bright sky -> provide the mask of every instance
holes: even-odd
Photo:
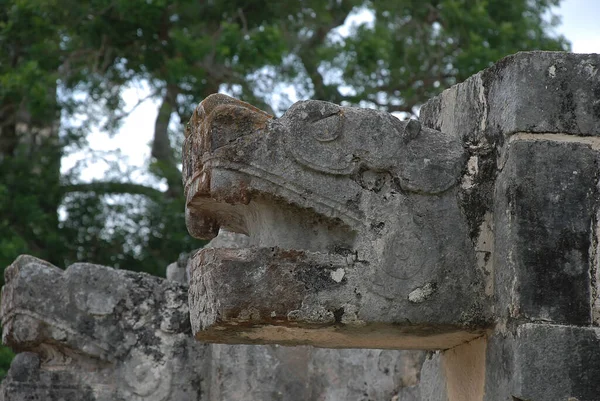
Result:
[[[561,5],[556,14],[562,16],[562,24],[557,31],[563,34],[572,44],[572,51],[576,53],[600,53],[600,0],[563,0]]]
[[[154,122],[157,114],[158,102],[149,100],[141,104],[128,116],[119,132],[113,137],[97,131],[90,134],[88,138],[91,149],[108,152],[121,149],[122,157],[106,156],[106,160],[113,161],[118,160],[121,170],[134,169],[130,178],[137,182],[144,183],[149,183],[153,180],[145,173],[150,155],[150,144],[154,128]],[[600,53],[600,0],[563,0],[561,7],[555,12],[562,17],[562,24],[556,31],[562,34],[572,43],[572,51],[578,53]],[[84,182],[103,178],[108,166],[107,162],[98,161],[83,171],[81,178]],[[135,88],[125,92],[125,99],[130,108],[140,99],[145,97],[148,92],[147,88]],[[63,159],[62,168],[63,172],[67,171],[79,161],[89,157],[89,153],[80,152],[69,156]],[[354,22],[364,20],[359,16],[355,16]]]

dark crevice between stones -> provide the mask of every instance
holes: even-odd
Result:
[[[335,322],[337,324],[341,324],[344,313],[344,308],[342,307],[333,311]]]
[[[467,150],[469,160],[473,156],[477,156],[477,165],[478,171],[473,178],[473,186],[468,189],[461,188],[458,194],[459,200],[459,205],[463,214],[466,218],[469,228],[469,236],[473,244],[477,244],[477,240],[480,233],[481,224],[483,223],[485,214],[493,211],[493,200],[496,177],[498,173],[497,166],[498,151],[494,146],[478,148],[475,144]],[[468,175],[468,167],[466,162],[462,176]]]

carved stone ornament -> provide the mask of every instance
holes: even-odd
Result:
[[[417,120],[402,121],[385,112],[340,106],[322,101],[297,102],[278,120],[241,101],[219,94],[207,97],[196,109],[186,130],[183,170],[188,230],[196,238],[212,238],[220,228],[248,235],[250,247],[237,250],[222,249],[201,251],[194,257],[190,296],[193,329],[198,339],[230,342],[304,342],[324,346],[342,343],[354,347],[444,348],[481,335],[481,328],[472,329],[474,321],[480,322],[489,316],[487,306],[476,294],[484,292],[484,277],[475,264],[475,253],[469,235],[469,225],[458,204],[458,188],[467,157],[460,137],[423,127]],[[434,327],[436,331],[425,336],[420,334]],[[369,337],[357,333],[373,332]]]

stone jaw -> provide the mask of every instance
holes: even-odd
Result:
[[[229,249],[202,251],[192,261],[192,278],[190,295],[192,330],[200,341],[235,344],[240,343],[253,344],[276,343],[287,345],[306,344],[328,348],[431,349],[444,349],[483,335],[484,330],[454,323],[461,317],[450,313],[443,317],[437,316],[426,310],[420,317],[418,303],[424,302],[436,292],[426,292],[422,299],[416,300],[402,312],[414,320],[402,324],[396,324],[397,311],[367,309],[366,305],[387,306],[363,285],[364,276],[360,264],[343,256],[303,251],[288,251],[277,248],[248,248],[241,250]],[[437,319],[436,323],[430,324],[431,319]]]
[[[344,107],[321,101],[298,102],[280,119],[267,119],[264,113],[247,108],[239,114],[248,121],[222,118],[224,111],[244,103],[224,97],[225,106],[208,115],[203,101],[192,119],[184,148],[184,181],[186,185],[188,228],[192,235],[204,237],[207,220],[215,231],[219,226],[248,235],[251,247],[245,250],[200,251],[194,258],[191,277],[190,300],[192,329],[198,339],[220,342],[262,343],[296,341],[330,347],[327,338],[333,331],[347,337],[348,346],[391,348],[447,348],[482,334],[489,315],[489,303],[479,295],[486,285],[482,272],[477,269],[467,224],[457,204],[457,186],[466,163],[461,139],[420,126],[418,121],[403,122],[384,112]],[[200,156],[189,153],[205,148],[201,165],[189,161]],[[380,339],[363,335],[376,330],[387,333]],[[438,334],[423,341],[424,328]],[[187,185],[203,176],[204,186]],[[472,329],[475,321],[481,328]]]

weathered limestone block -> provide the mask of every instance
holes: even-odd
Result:
[[[451,347],[481,335],[490,321],[490,298],[484,293],[491,279],[478,263],[470,226],[474,224],[463,214],[457,196],[466,160],[461,137],[421,127],[417,121],[403,122],[384,112],[343,107],[320,101],[297,102],[281,119],[274,120],[251,106],[222,95],[213,95],[199,104],[186,131],[183,172],[187,202],[186,213],[189,232],[199,238],[212,238],[219,227],[248,235],[250,247],[238,250],[221,249],[201,251],[192,258],[190,293],[191,321],[197,339],[219,342],[313,344],[318,346],[434,349]]]
[[[206,362],[209,366],[208,393],[210,400],[312,400],[335,401],[343,399],[353,400],[363,398],[377,400],[391,400],[396,396],[405,401],[420,400],[415,391],[419,388],[421,366],[424,359],[424,351],[403,351],[364,349],[341,350],[337,349],[321,349],[308,346],[282,347],[275,345],[256,346],[211,344],[208,349],[209,355]],[[221,230],[218,235],[203,249],[228,248],[244,248],[248,246],[248,237],[242,234],[237,234]]]
[[[216,248],[235,248],[246,247],[250,244],[246,235],[221,230],[216,237],[203,247],[203,249]],[[184,284],[187,286],[189,283],[189,275],[190,265],[189,261],[191,255],[187,253],[182,253],[177,261],[167,266],[166,273],[166,279],[176,281]]]
[[[208,390],[209,400],[284,400],[289,401],[320,400],[327,401],[350,400],[393,400],[395,396],[404,401],[421,401],[414,391],[419,387],[420,370],[424,357],[424,352],[365,349],[321,349],[308,346],[287,347],[274,345],[265,346],[210,344],[210,386]]]
[[[20,353],[13,362],[7,378],[2,383],[1,393],[4,400],[157,400],[199,400],[202,364],[196,362],[205,358],[206,346],[191,342],[187,302],[187,291],[180,284],[144,274],[112,269],[101,266],[83,263],[74,264],[64,271],[48,263],[30,256],[20,256],[5,272],[6,285],[2,289],[1,313],[4,343]]]
[[[471,137],[478,132],[490,137],[510,135],[521,132],[547,134],[545,133],[600,136],[600,79],[598,72],[600,65],[600,55],[534,51],[517,53],[501,60],[493,66],[469,78],[463,83],[456,85],[429,101],[422,107],[420,117],[424,125],[445,132],[460,132],[463,136]]]
[[[401,389],[398,393],[398,401],[410,397],[418,400],[439,401],[596,401],[600,399],[600,383],[597,379],[600,374],[600,327],[582,327],[547,324],[524,323],[512,331],[497,331],[487,339],[483,337],[445,351],[439,351],[427,357],[422,367],[417,385]]]
[[[495,282],[498,305],[498,314],[522,321],[531,321],[578,325],[590,325],[592,321],[592,312],[595,282],[592,272],[596,269],[596,216],[599,201],[598,190],[600,151],[584,143],[570,142],[532,138],[521,139],[514,138],[508,145],[502,171],[498,175],[496,187],[495,236],[496,240],[494,262],[496,267]]]
[[[600,327],[581,327],[547,324],[538,324],[528,323],[519,326],[514,333],[497,333],[491,337],[487,355],[490,362],[487,366],[485,400],[512,400],[555,401],[596,401],[600,399]]]
[[[233,345],[211,344],[209,348],[210,356],[208,360],[210,376],[209,400],[245,400],[249,399],[272,400],[317,400],[330,401],[362,399],[389,400],[396,396],[405,401],[420,400],[413,391],[418,388],[421,368],[425,354],[421,351],[402,351],[363,349],[342,350],[314,348],[310,346],[282,347],[275,345]],[[204,249],[231,248],[246,248],[248,244],[248,236],[221,230],[218,235],[207,244]],[[189,259],[187,268],[192,264]]]
[[[499,317],[527,321],[588,325],[598,318],[597,270],[596,265],[599,161],[600,103],[600,55],[579,55],[556,52],[529,52],[507,57],[494,66],[447,90],[422,107],[421,117],[425,125],[461,136],[467,146],[469,179],[462,182],[460,194],[468,213],[478,213],[473,218],[492,228],[493,255],[489,258],[494,274],[495,312]]]

